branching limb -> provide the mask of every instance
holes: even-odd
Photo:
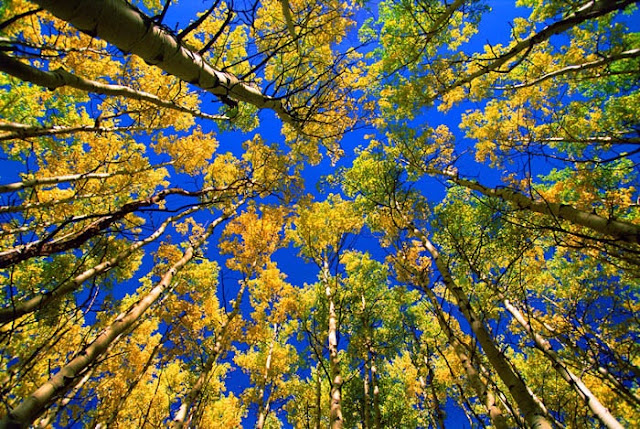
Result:
[[[51,90],[66,86],[96,94],[125,97],[131,99],[148,102],[154,105],[186,113],[199,118],[218,121],[231,119],[227,116],[221,115],[211,115],[198,110],[179,105],[172,101],[166,100],[147,92],[135,90],[127,86],[107,84],[77,76],[61,68],[51,71],[44,71],[24,63],[12,57],[0,52],[0,71],[4,72],[18,78],[47,88]]]

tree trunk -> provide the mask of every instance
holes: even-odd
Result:
[[[32,126],[16,123],[0,123],[0,130],[10,130],[10,133],[0,135],[0,142],[34,137],[57,137],[80,133],[95,133],[99,134],[116,133],[132,133],[144,131],[152,132],[160,130],[147,127],[136,127],[132,126],[116,127],[108,127],[97,125],[83,125],[70,127],[62,126],[43,127],[39,126]]]
[[[162,99],[153,94],[142,91],[135,90],[126,86],[108,84],[84,78],[68,72],[61,68],[51,71],[44,71],[24,63],[12,57],[0,52],[0,70],[20,79],[52,90],[66,86],[92,93],[132,99],[147,102],[156,106],[177,111],[208,120],[229,120],[227,116],[207,114],[198,110],[181,106],[172,101]]]
[[[328,346],[330,358],[331,389],[330,392],[330,425],[331,429],[341,429],[344,424],[341,407],[341,389],[343,381],[341,374],[338,352],[337,334],[338,330],[334,299],[330,283],[329,272],[329,265],[327,260],[323,260],[322,276],[329,310],[328,333]]]
[[[173,323],[167,327],[167,328],[161,339],[151,352],[141,371],[133,381],[128,385],[126,393],[119,398],[117,403],[106,422],[104,426],[107,428],[115,427],[113,425],[125,403],[131,398],[131,394],[143,378],[147,371],[152,365],[161,348],[165,345],[165,341],[173,326]],[[96,428],[101,424],[102,423],[97,423]]]
[[[320,374],[321,365],[319,361],[316,367],[316,395],[315,399],[316,401],[316,412],[314,418],[314,429],[320,429],[321,425],[322,407],[321,409],[322,390],[322,386]]]
[[[111,172],[99,173],[88,173],[72,174],[59,176],[28,179],[18,182],[11,183],[6,185],[0,185],[0,193],[13,192],[19,191],[26,188],[31,188],[43,185],[54,185],[64,183],[74,182],[82,180],[101,179],[105,179],[122,175],[130,175],[161,168],[173,164],[173,162],[166,162],[157,165],[153,165],[146,168],[135,171],[125,170],[119,170]],[[2,124],[0,124],[0,129],[2,128]]]
[[[95,367],[90,370],[70,389],[71,393],[67,395],[60,401],[59,405],[56,410],[49,409],[45,417],[37,423],[37,428],[42,429],[46,429],[51,423],[57,415],[63,409],[73,400],[84,385],[91,377],[93,374]]]
[[[103,215],[78,231],[70,233],[55,240],[51,240],[54,233],[60,230],[65,225],[78,220],[73,218],[64,222],[52,233],[46,238],[38,240],[0,252],[0,268],[4,268],[37,256],[46,256],[76,248],[97,235],[107,228],[127,215],[140,209],[155,205],[166,199],[168,195],[200,196],[218,189],[208,188],[197,191],[189,191],[178,188],[170,188],[158,192],[156,195],[144,199],[126,203],[122,207],[111,213]]]
[[[498,375],[509,389],[510,393],[518,404],[527,424],[534,429],[551,429],[551,425],[545,416],[546,412],[539,402],[525,384],[521,377],[517,374],[503,353],[499,350],[481,318],[476,314],[463,289],[457,285],[451,276],[448,266],[441,258],[438,251],[424,233],[408,222],[414,234],[422,241],[423,245],[431,255],[447,289],[454,297],[461,312],[467,321],[485,353],[489,362]]]
[[[266,359],[262,386],[260,386],[258,409],[258,419],[256,423],[256,429],[263,429],[269,410],[269,401],[265,399],[266,387],[269,381],[269,373],[271,369],[271,363],[274,346],[277,340],[278,332],[279,328],[278,324],[274,324],[274,332],[272,340],[270,344],[268,354]]]
[[[181,214],[167,218],[152,235],[143,240],[139,240],[123,251],[112,258],[97,265],[83,272],[68,282],[63,284],[59,287],[48,292],[44,292],[38,295],[28,299],[14,303],[12,306],[0,309],[0,325],[13,321],[26,314],[33,312],[46,306],[58,298],[77,289],[82,283],[108,271],[117,265],[139,249],[155,240],[163,234],[167,226],[173,222],[196,211],[201,209],[201,206],[196,206],[184,211]]]
[[[619,240],[634,244],[640,244],[640,226],[626,222],[603,217],[596,214],[579,210],[569,205],[544,201],[537,202],[515,190],[507,188],[488,188],[475,181],[460,178],[455,174],[440,171],[437,173],[446,176],[450,181],[466,188],[477,191],[489,197],[495,197],[513,204],[520,209],[528,210],[568,221],[574,224],[586,227],[602,234],[614,237]]]
[[[434,376],[433,369],[429,361],[429,358],[424,354],[424,364],[427,369],[428,373],[428,382],[434,404],[434,413],[437,426],[440,429],[445,429],[444,423],[445,417],[441,406],[437,396],[437,392],[435,386],[433,382]],[[420,381],[423,391],[427,391],[427,384],[421,375]],[[494,425],[499,428],[501,427],[494,422]],[[492,421],[494,420],[492,417]],[[426,392],[425,395],[427,396]]]
[[[69,391],[75,383],[95,361],[103,355],[110,345],[116,342],[125,331],[138,321],[150,306],[169,288],[174,277],[193,257],[195,249],[201,246],[213,232],[215,227],[230,216],[224,214],[211,223],[204,234],[196,240],[194,244],[187,248],[180,260],[173,264],[152,290],[126,311],[118,316],[113,323],[103,330],[98,337],[74,357],[69,363],[64,366],[52,377],[21,402],[18,406],[9,412],[0,422],[0,429],[26,428],[38,418],[54,400]]]
[[[550,343],[544,338],[539,333],[535,332],[522,313],[507,298],[503,302],[507,310],[524,329],[527,333],[534,341],[537,348],[542,351],[547,358],[553,363],[553,367],[558,373],[577,393],[586,403],[598,420],[605,426],[610,429],[623,429],[623,427],[591,392],[579,377],[572,373],[568,367],[563,362],[553,349]]]
[[[295,124],[296,120],[285,108],[282,100],[264,95],[256,86],[242,81],[230,73],[217,70],[207,64],[199,53],[183,45],[177,37],[123,0],[35,0],[35,2],[59,18],[70,23],[81,31],[103,39],[121,50],[138,56],[148,63],[157,66],[167,73],[218,96],[248,103],[260,109],[264,108],[273,109],[284,122]]]
[[[371,401],[371,384],[369,379],[371,372],[371,366],[372,337],[371,327],[368,319],[367,306],[367,302],[364,293],[361,293],[361,303],[360,308],[361,316],[360,321],[366,336],[364,342],[366,349],[363,353],[364,358],[363,373],[363,398],[362,402],[363,418],[363,429],[371,429],[371,411],[370,407]]]
[[[467,85],[479,77],[492,72],[506,72],[500,69],[524,52],[528,52],[535,46],[546,41],[553,36],[564,32],[586,21],[598,18],[618,10],[622,10],[629,6],[638,2],[638,0],[593,0],[586,2],[573,13],[566,16],[562,19],[547,26],[540,31],[520,41],[509,50],[492,61],[487,63],[480,67],[475,71],[440,90],[436,95],[441,95],[455,88]]]
[[[371,429],[371,411],[369,406],[371,399],[370,384],[369,379],[371,372],[370,364],[366,361],[364,366],[363,383],[363,397],[362,401],[363,417],[363,429]]]
[[[465,344],[455,334],[447,321],[439,302],[433,291],[426,285],[421,285],[422,289],[426,294],[431,303],[437,318],[439,325],[446,335],[448,340],[453,347],[460,362],[474,391],[485,407],[492,423],[497,429],[508,429],[508,425],[501,410],[498,405],[495,397],[486,382],[483,381],[479,373],[480,364],[474,361],[473,356],[477,356],[479,353],[470,352]]]
[[[382,429],[382,422],[380,404],[380,394],[378,382],[378,376],[376,362],[376,355],[372,350],[371,357],[372,361],[371,372],[371,381],[373,397],[373,420],[374,418],[373,427],[376,429]]]
[[[240,310],[240,304],[246,288],[246,281],[242,281],[241,286],[236,297],[233,309],[229,314],[226,321],[222,323],[219,334],[216,340],[213,352],[209,356],[203,367],[197,380],[186,395],[173,420],[171,426],[172,429],[181,429],[187,427],[193,412],[192,408],[194,404],[200,397],[205,387],[210,374],[217,360],[225,348],[227,330],[230,324],[235,318]]]

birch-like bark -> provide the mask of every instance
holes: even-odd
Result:
[[[0,71],[4,72],[18,78],[52,90],[66,86],[92,93],[127,98],[147,102],[156,106],[188,114],[202,119],[218,121],[225,121],[231,119],[223,115],[211,115],[198,110],[182,106],[172,101],[163,99],[150,93],[133,89],[128,86],[108,84],[84,78],[73,74],[61,68],[51,71],[44,71],[24,63],[17,59],[0,52]]]
[[[128,127],[107,127],[95,125],[84,125],[72,127],[62,126],[43,127],[39,126],[32,126],[20,123],[9,123],[5,122],[0,124],[0,130],[5,131],[9,133],[0,135],[0,142],[26,138],[47,136],[51,137],[56,136],[62,136],[80,133],[98,133],[102,134],[111,133],[133,133],[141,131],[153,132],[159,130],[148,127],[138,127],[134,126]]]
[[[542,324],[545,328],[559,339],[563,346],[571,349],[576,355],[584,358],[588,362],[592,369],[596,370],[610,386],[616,393],[634,407],[640,407],[640,395],[632,391],[617,378],[606,368],[600,365],[600,363],[590,355],[584,356],[584,350],[577,345],[574,340],[570,338],[565,334],[559,332],[547,323],[536,318],[537,321]],[[638,375],[637,367],[630,370],[636,369],[635,373]],[[579,357],[579,364],[583,363]]]
[[[78,195],[77,193],[67,197],[41,202],[28,202],[20,204],[0,206],[0,214],[18,213],[33,210],[49,209],[57,205],[65,204],[83,199],[88,199],[102,197],[106,196],[103,194],[93,193]]]
[[[263,429],[269,410],[270,401],[265,398],[266,392],[266,388],[269,382],[269,373],[271,369],[271,363],[273,354],[273,350],[278,337],[279,325],[275,323],[273,337],[270,343],[268,353],[265,364],[262,384],[259,388],[258,411],[258,419],[256,423],[256,429]]]
[[[525,56],[535,46],[546,41],[553,36],[564,32],[586,21],[601,17],[615,11],[622,10],[631,5],[639,2],[640,0],[592,0],[584,3],[578,10],[562,19],[547,26],[540,31],[520,41],[516,44],[508,51],[492,60],[482,65],[474,72],[456,81],[452,84],[439,91],[436,96],[441,95],[453,89],[467,85],[479,77],[492,72],[499,72],[503,73],[508,70],[500,70],[512,60],[519,61],[517,56]]]
[[[365,362],[364,368],[363,381],[363,397],[362,401],[363,419],[363,429],[371,429],[371,414],[370,405],[371,399],[370,384],[369,377],[370,379],[371,370],[369,362]]]
[[[429,387],[430,387],[432,399],[434,403],[435,408],[434,413],[436,422],[439,429],[445,429],[444,422],[445,418],[442,407],[438,398],[435,383],[433,383],[434,378],[434,374],[433,369],[429,361],[428,357],[424,354],[424,364],[428,371]],[[420,378],[423,391],[426,391],[426,384],[422,375]],[[498,429],[501,426],[494,424]],[[492,417],[492,422],[494,419]]]
[[[200,54],[182,44],[177,37],[123,0],[35,0],[35,2],[59,18],[70,23],[81,31],[99,37],[123,51],[137,55],[149,64],[155,65],[167,73],[216,95],[248,103],[260,109],[267,108],[275,111],[283,121],[295,125],[297,120],[285,107],[282,100],[264,95],[255,85],[242,81],[233,74],[217,70],[207,64]]]
[[[171,324],[167,329],[158,343],[153,349],[140,372],[134,380],[128,385],[126,393],[120,397],[117,403],[105,424],[105,428],[111,428],[114,422],[116,421],[120,411],[126,402],[131,399],[131,394],[143,378],[147,371],[152,365],[158,353],[164,344],[164,342],[172,327]],[[100,426],[100,423],[96,424]]]
[[[515,190],[508,188],[491,188],[482,185],[477,181],[460,178],[454,173],[439,170],[435,173],[445,176],[452,182],[490,197],[495,197],[513,204],[520,209],[528,210],[568,221],[578,225],[583,226],[605,235],[633,244],[640,244],[640,226],[626,222],[600,216],[596,214],[579,210],[569,205],[549,202],[538,202]]]
[[[128,170],[117,170],[112,172],[98,173],[85,173],[73,174],[49,177],[45,177],[29,179],[4,185],[0,185],[0,193],[15,192],[28,188],[45,185],[53,185],[65,183],[76,182],[82,180],[87,180],[98,179],[102,180],[122,175],[131,175],[140,173],[165,167],[173,164],[173,161],[171,161],[134,171]],[[3,124],[0,124],[1,129]]]
[[[44,429],[48,428],[52,421],[60,411],[66,407],[75,397],[85,384],[91,377],[94,371],[93,372],[93,368],[89,371],[70,389],[70,393],[63,398],[58,405],[57,409],[53,410],[50,409],[46,416],[39,421],[37,425],[37,429]]]
[[[363,418],[363,429],[371,429],[371,411],[370,407],[371,401],[371,384],[369,379],[371,372],[371,362],[372,356],[370,351],[372,348],[372,337],[370,324],[368,320],[366,304],[367,304],[365,295],[362,292],[361,297],[361,323],[366,333],[366,338],[364,342],[366,349],[364,356],[365,359],[363,371],[363,398],[362,402]]]
[[[315,398],[316,406],[316,412],[314,416],[314,429],[320,429],[321,425],[322,407],[321,408],[322,402],[322,384],[320,374],[321,365],[319,361],[316,366],[316,394]]]
[[[126,311],[122,313],[87,346],[77,354],[52,377],[7,414],[0,422],[0,429],[26,428],[38,418],[54,400],[69,391],[75,383],[97,359],[129,329],[169,288],[174,277],[194,256],[195,250],[204,244],[209,237],[214,233],[214,228],[228,218],[230,214],[225,213],[212,222],[201,236],[195,240],[193,244],[186,249],[181,258],[166,271],[159,282],[142,298]]]
[[[419,285],[431,303],[439,325],[444,332],[450,344],[452,345],[470,383],[476,394],[483,404],[492,423],[497,429],[508,429],[509,427],[492,391],[487,384],[482,379],[479,372],[479,363],[475,362],[473,356],[477,356],[479,351],[470,353],[467,347],[458,337],[453,331],[434,292],[426,284]]]
[[[398,211],[412,231],[421,241],[424,247],[430,254],[441,276],[445,286],[455,299],[459,308],[479,342],[489,362],[506,386],[517,403],[528,425],[534,429],[552,429],[551,423],[546,417],[545,409],[535,397],[517,373],[497,346],[481,318],[477,315],[463,289],[455,283],[447,265],[442,259],[437,249],[424,233],[407,220],[402,211],[397,207]]]
[[[24,139],[32,137],[57,137],[81,133],[98,133],[103,135],[110,133],[134,133],[137,131],[146,131],[150,132],[157,131],[157,128],[145,127],[106,127],[94,125],[80,125],[76,127],[64,127],[55,125],[52,127],[45,127],[31,126],[14,122],[10,123],[0,123],[0,129],[7,132],[9,128],[13,129],[9,133],[0,135],[0,142],[18,139]]]
[[[178,188],[170,188],[159,191],[156,195],[140,200],[130,202],[113,212],[100,217],[80,230],[66,235],[55,240],[51,240],[51,237],[35,241],[0,252],[0,268],[4,268],[37,256],[47,256],[78,247],[127,215],[140,209],[156,205],[170,195],[195,196],[201,196],[219,189],[213,188],[207,188],[197,191],[189,191]],[[58,227],[58,231],[62,226],[75,222],[76,218],[71,218]]]
[[[376,363],[376,354],[372,349],[371,354],[371,358],[372,362],[371,369],[371,381],[373,401],[373,427],[376,429],[382,429],[382,421],[380,405],[380,391],[378,381],[378,375]]]
[[[114,268],[136,251],[146,245],[154,241],[162,235],[170,224],[184,217],[201,209],[199,205],[186,210],[179,214],[168,218],[157,228],[155,232],[146,238],[136,242],[112,258],[97,265],[85,271],[59,287],[50,291],[44,292],[30,298],[14,303],[10,306],[0,309],[0,325],[10,322],[46,306],[58,298],[75,290],[83,283]]]
[[[520,310],[507,299],[503,299],[504,306],[525,331],[534,342],[536,346],[553,364],[555,370],[576,392],[581,399],[584,400],[596,418],[606,427],[610,429],[623,429],[623,426],[612,416],[608,410],[592,393],[580,378],[575,375],[566,365],[553,349],[550,343],[537,332],[533,329]]]
[[[341,373],[338,351],[337,331],[338,333],[337,318],[333,292],[330,284],[329,265],[328,261],[324,259],[322,269],[322,279],[325,290],[329,312],[328,331],[328,344],[330,367],[331,380],[330,403],[330,425],[331,429],[342,429],[344,422],[341,407],[342,398],[341,397],[341,390],[343,381]]]
[[[516,90],[536,85],[552,78],[566,74],[579,72],[599,67],[624,59],[635,58],[640,56],[640,49],[632,49],[601,58],[597,60],[584,63],[567,66],[541,76],[529,82],[511,86],[499,87],[494,88],[497,90]]]

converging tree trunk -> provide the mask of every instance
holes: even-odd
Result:
[[[431,255],[447,289],[456,300],[457,304],[479,342],[489,362],[508,388],[523,414],[527,424],[536,429],[552,429],[551,425],[545,416],[546,414],[539,402],[532,394],[522,379],[507,360],[503,353],[499,350],[481,318],[477,315],[464,291],[454,281],[445,262],[441,258],[439,252],[423,232],[413,226],[411,222],[407,224],[412,226],[412,231],[422,242],[425,248]]]
[[[77,378],[82,376],[85,370],[93,364],[127,329],[133,325],[164,292],[170,288],[173,278],[194,256],[194,251],[205,243],[208,238],[214,231],[215,227],[221,223],[231,215],[226,214],[213,221],[203,235],[195,240],[194,244],[186,249],[181,259],[174,263],[150,292],[143,297],[128,310],[117,317],[113,323],[103,330],[99,336],[65,365],[52,377],[7,414],[0,422],[0,429],[25,428],[32,424],[46,409],[54,400],[64,394],[75,385]]]
[[[255,85],[243,81],[229,72],[217,70],[209,65],[198,52],[188,48],[174,35],[132,6],[124,0],[36,0],[38,4],[59,18],[72,24],[81,31],[103,39],[125,52],[139,56],[149,64],[155,65],[167,73],[218,96],[248,103],[258,108],[266,108],[274,110],[284,122],[296,124],[295,116],[287,110],[281,100],[264,95]]]
[[[343,419],[341,405],[341,390],[343,381],[341,373],[340,364],[338,353],[338,343],[337,339],[338,331],[338,325],[334,299],[334,293],[331,286],[331,281],[328,260],[324,259],[322,267],[322,280],[325,290],[328,308],[328,341],[331,382],[330,399],[331,397],[330,410],[330,425],[331,429],[341,429],[343,426]]]

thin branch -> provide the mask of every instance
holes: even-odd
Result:
[[[558,70],[545,74],[534,80],[529,82],[511,86],[496,87],[495,90],[512,91],[533,86],[552,78],[562,75],[571,73],[575,73],[609,64],[622,59],[636,58],[640,56],[640,49],[633,49],[609,56],[598,60],[585,63],[567,66]]]

